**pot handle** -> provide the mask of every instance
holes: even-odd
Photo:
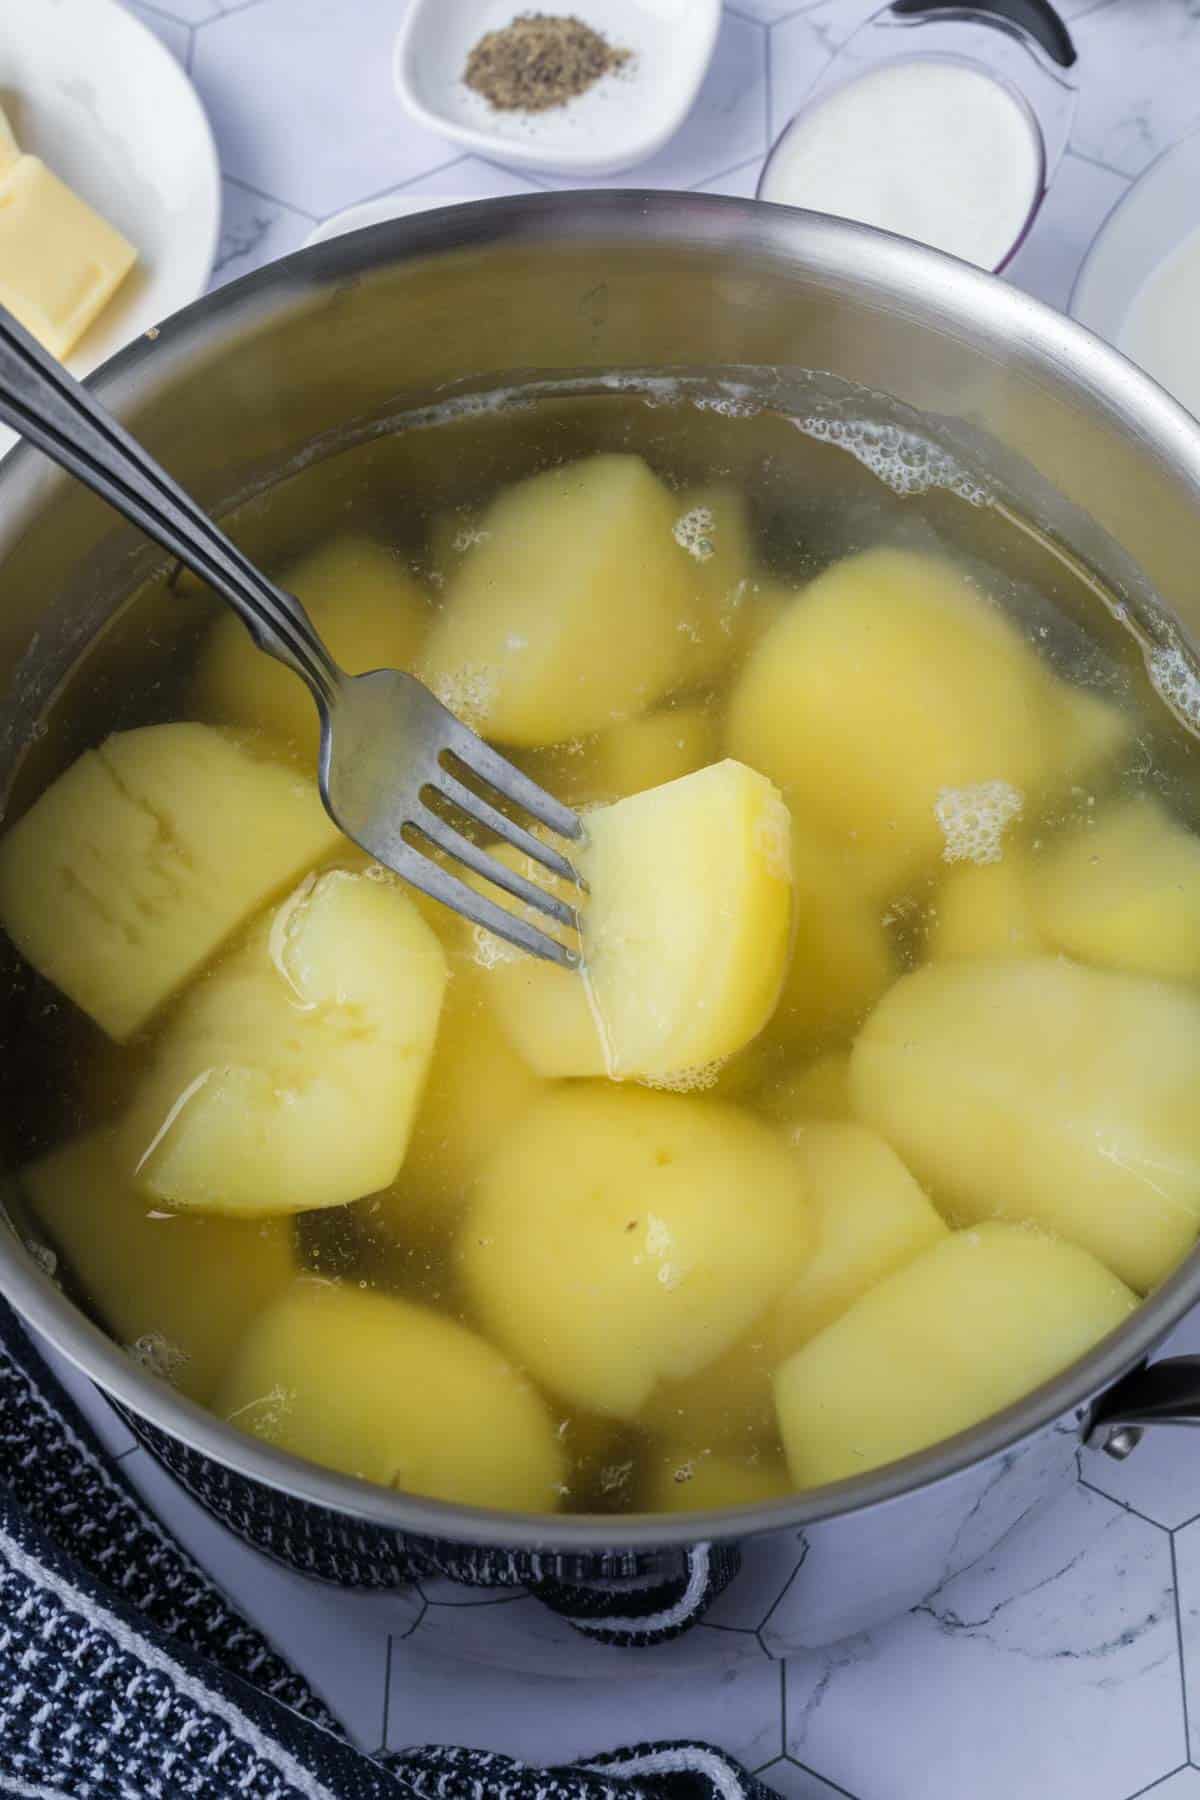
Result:
[[[1136,1446],[1145,1428],[1156,1425],[1181,1425],[1200,1426],[1200,1356],[1180,1356],[1143,1365],[1122,1378],[1095,1403],[1085,1424],[1083,1436],[1086,1445],[1100,1448],[1117,1459],[1125,1458]]]
[[[1072,67],[1076,60],[1076,52],[1068,28],[1048,0],[894,0],[889,10],[897,17],[918,18],[946,11],[964,18],[980,13],[1015,27],[1035,40],[1058,65],[1064,69]]]

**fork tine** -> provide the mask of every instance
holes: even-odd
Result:
[[[447,709],[443,709],[444,748],[449,750],[468,772],[482,779],[506,799],[519,806],[558,835],[577,841],[583,837],[584,830],[578,815],[548,793],[523,772],[458,720]]]
[[[554,873],[575,885],[582,885],[580,878],[569,861],[559,852],[476,794],[447,770],[442,769],[431,787],[469,817]]]
[[[516,899],[545,913],[570,929],[576,929],[575,913],[570,906],[535,883],[508,868],[422,805],[420,817],[412,820],[413,827],[440,849]]]
[[[401,842],[389,848],[388,863],[404,880],[494,935],[531,954],[569,969],[579,967],[579,954],[519,916],[508,911],[441,867],[430,858],[408,844]]]

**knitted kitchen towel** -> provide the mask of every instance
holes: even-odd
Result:
[[[0,1794],[35,1800],[390,1800],[413,1794],[425,1800],[770,1800],[765,1789],[719,1751],[694,1743],[645,1744],[571,1767],[543,1770],[476,1750],[430,1747],[372,1758],[356,1750],[303,1679],[235,1609],[149,1512],[9,1312],[0,1302]]]

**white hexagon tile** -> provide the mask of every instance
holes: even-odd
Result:
[[[719,1739],[790,1800],[1133,1800],[1200,1800],[1200,1613],[1200,1433],[1151,1433],[1125,1463],[1082,1451],[1082,1480],[912,1612],[881,1629],[781,1663],[780,1625],[790,1604],[774,1564],[751,1548],[741,1575],[700,1630],[663,1655],[581,1648],[574,1680],[522,1668],[538,1603],[505,1593],[467,1594],[442,1583],[396,1595],[343,1595],[286,1573],[232,1539],[152,1464],[82,1380],[72,1379],[124,1468],[234,1598],[295,1658],[361,1742],[372,1747],[444,1738],[553,1761],[652,1734],[699,1734]],[[139,0],[133,8],[190,71],[213,120],[224,174],[224,227],[214,283],[225,282],[299,246],[318,221],[344,206],[397,190],[458,200],[560,185],[460,151],[409,122],[392,95],[389,54],[406,0]],[[1160,149],[1200,122],[1200,4],[1191,0],[1065,0],[1080,52],[1081,99],[1071,148],[1010,278],[1061,306],[1092,235],[1130,180]],[[675,139],[620,183],[752,195],[765,151],[817,75],[880,0],[738,0],[726,7],[716,55],[693,114]],[[1191,1319],[1169,1348],[1200,1352],[1200,1317]],[[551,1654],[561,1628],[543,1626]]]

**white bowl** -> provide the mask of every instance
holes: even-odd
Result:
[[[602,176],[635,166],[655,153],[681,126],[695,99],[711,61],[720,21],[721,0],[590,0],[585,20],[614,46],[632,51],[631,62],[564,106],[533,114],[499,111],[462,83],[468,52],[485,32],[504,28],[520,10],[511,0],[413,0],[395,44],[394,75],[398,95],[411,116],[426,128],[507,164],[585,176]]]
[[[0,103],[11,120],[21,148],[33,152],[134,243],[139,263],[69,356],[66,367],[83,377],[130,341],[205,292],[216,252],[220,217],[220,180],[217,156],[206,115],[184,71],[153,33],[114,0],[2,0],[0,7]],[[12,446],[16,435],[0,426],[0,455]]]
[[[1077,276],[1068,307],[1071,316],[1118,347],[1133,301],[1153,271],[1200,226],[1200,132],[1193,132],[1158,157],[1117,202],[1094,239]]]

